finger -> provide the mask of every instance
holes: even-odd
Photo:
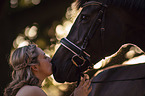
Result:
[[[94,78],[93,77],[89,80],[92,81]]]
[[[85,82],[83,86],[84,87],[85,87],[89,84],[89,80],[85,81]]]
[[[89,80],[89,75],[88,74],[84,74],[85,79]]]
[[[91,84],[91,81],[89,81],[89,82],[86,86],[87,90],[90,86]]]
[[[85,82],[85,78],[83,78],[80,83],[78,87],[79,87],[83,86]]]
[[[92,88],[92,86],[88,89],[87,94],[89,94],[91,92]]]

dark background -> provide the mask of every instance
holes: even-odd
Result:
[[[61,23],[62,18],[64,17],[67,9],[71,4],[75,0],[41,0],[40,4],[36,5],[26,6],[28,7],[22,7],[18,5],[19,6],[15,8],[11,8],[10,1],[11,0],[0,0],[0,34],[1,32],[0,39],[0,72],[1,76],[0,83],[0,96],[2,96],[4,88],[6,87],[11,80],[11,69],[8,64],[9,55],[11,50],[13,46],[13,42],[16,37],[22,32],[24,32],[24,29],[28,26],[30,26],[35,23],[39,24],[38,28],[39,28],[38,36],[41,38],[42,36],[46,43],[46,44],[50,45],[50,43],[53,43],[48,39],[53,38],[55,38],[54,31],[52,31],[51,36],[45,36],[45,31],[47,30],[54,25],[55,28],[55,25]],[[23,0],[18,0],[21,1]]]

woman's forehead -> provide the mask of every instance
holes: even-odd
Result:
[[[40,48],[38,46],[37,48],[38,54],[43,55],[45,55],[44,51]]]

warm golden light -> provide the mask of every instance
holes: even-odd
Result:
[[[33,39],[37,37],[37,32],[38,28],[35,26],[30,27],[32,28],[26,27],[25,30],[25,34],[29,39]]]
[[[98,69],[101,68],[101,67],[103,64],[104,59],[103,59],[94,65],[94,69]]]
[[[18,0],[10,0],[11,8],[16,8],[18,5]]]
[[[25,46],[29,44],[29,41],[24,40],[26,41],[21,42],[18,47],[18,48],[21,47]]]
[[[25,37],[22,35],[21,35],[17,36],[17,37],[13,42],[13,47],[16,48],[24,46],[30,43],[26,40],[25,41]]]
[[[62,91],[66,91],[68,89],[68,85],[66,84],[62,84],[57,87]]]
[[[145,55],[141,55],[141,56],[136,57],[122,63],[125,65],[126,64],[132,64],[145,63]]]
[[[133,50],[131,50],[127,52],[125,56],[127,56],[125,57],[129,59],[134,57],[135,53],[135,51]]]
[[[38,29],[36,25],[35,27],[35,23],[34,25],[30,27],[29,25],[25,28],[24,33],[18,35],[16,39],[13,42],[14,49],[15,48],[21,47],[27,45],[34,40],[35,42],[38,46],[39,47],[43,49],[47,56],[52,57],[60,45],[61,44],[57,42],[56,44],[53,42],[58,40],[58,41],[62,38],[67,36],[77,16],[80,11],[75,9],[75,3],[72,3],[72,4],[67,10],[65,19],[62,24],[57,25],[55,31],[56,31],[55,36],[56,34],[56,38],[50,38],[50,42],[52,41],[51,45],[46,45],[49,44],[45,42],[45,39],[41,38],[37,38],[38,33]],[[53,77],[54,76],[50,76],[49,79],[45,80],[42,85],[42,89],[46,92],[48,96],[62,96],[62,94],[63,92],[68,90],[68,88],[69,84],[65,83],[64,84],[56,82]],[[19,3],[20,6],[25,7],[29,5],[31,6],[36,5],[37,5],[42,1],[40,0],[22,0],[19,2],[17,1],[19,0],[11,0],[10,3],[13,8],[17,7],[18,3]],[[47,30],[49,30],[49,37],[55,37],[53,33],[53,27]]]
[[[18,45],[24,41],[25,41],[24,36],[20,35],[16,38],[16,44]]]
[[[56,36],[59,41],[64,35],[65,37],[66,33],[64,27],[62,25],[58,25],[56,28]]]
[[[30,29],[30,27],[26,27],[24,32],[24,36],[23,34],[19,34],[15,40],[14,40],[13,44],[14,48],[16,48],[24,46],[29,44],[30,42],[30,40],[24,39],[27,37],[32,40],[33,38],[34,40],[37,36],[37,32],[38,28],[36,26],[32,26]]]
[[[20,2],[24,2],[25,5],[27,5],[31,4],[31,0],[24,0]]]
[[[42,0],[32,0],[32,2],[34,5],[38,5],[41,1]]]
[[[47,88],[45,87],[46,88],[42,88],[45,92],[47,95],[48,96],[62,96],[62,95],[61,91],[55,86],[51,85]]]
[[[58,49],[60,45],[60,43],[57,43],[55,46],[54,51],[55,53],[57,49]]]
[[[60,25],[60,24],[56,26],[56,38],[59,40],[62,38],[67,36],[76,18],[78,14],[81,10],[82,9],[78,10],[76,9],[75,2],[71,4],[71,7],[67,8],[67,11],[65,17],[66,15],[66,20],[64,20],[62,25]]]

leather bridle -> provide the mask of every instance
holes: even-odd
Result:
[[[78,46],[68,39],[66,38],[62,38],[60,42],[61,42],[61,45],[65,47],[67,49],[75,55],[71,57],[73,58],[71,59],[73,63],[78,69],[79,76],[78,85],[80,81],[80,76],[82,75],[81,72],[82,70],[81,69],[86,63],[88,66],[88,68],[93,68],[93,64],[94,65],[91,60],[90,56],[85,50],[87,46],[89,41],[93,36],[95,34],[96,30],[93,29],[95,28],[99,28],[101,26],[100,30],[101,34],[101,38],[102,50],[102,55],[104,52],[103,47],[104,49],[104,45],[103,38],[104,40],[103,32],[105,31],[104,24],[105,14],[105,10],[107,7],[107,5],[99,2],[94,1],[90,1],[86,3],[81,7],[84,8],[88,6],[93,5],[101,6],[101,9],[100,9],[98,14],[96,15],[97,17],[92,24],[85,38],[81,47]]]
[[[96,31],[95,32],[94,28],[99,28],[99,26],[101,26],[101,30],[100,28],[101,34],[101,38],[102,40],[100,41],[103,41],[104,38],[103,37],[103,31],[105,31],[104,24],[102,24],[104,20],[104,16],[105,12],[104,14],[105,8],[108,6],[106,5],[105,5],[99,2],[93,1],[91,1],[86,3],[81,7],[84,8],[91,5],[97,5],[101,6],[101,10],[100,8],[98,15],[97,13],[97,17],[94,21],[90,29],[89,28],[89,32],[88,32],[86,37],[85,38],[81,47],[79,47],[68,39],[66,38],[62,38],[60,42],[61,42],[61,46],[62,45],[74,54],[73,58],[72,56],[72,61],[75,65],[77,67],[82,67],[85,63],[87,60],[90,64],[89,65],[89,69],[90,67],[91,69],[94,64],[91,61],[90,56],[85,50],[87,46],[89,41],[93,36]],[[76,62],[78,62],[78,59],[81,63],[82,61],[82,64]],[[102,43],[102,49],[103,47],[103,42]],[[74,59],[77,58],[77,60]]]
[[[104,26],[105,14],[105,10],[107,7],[107,5],[99,2],[94,1],[90,1],[86,3],[81,7],[84,8],[91,5],[97,5],[101,6],[101,10],[100,8],[98,15],[97,13],[97,17],[92,24],[92,25],[88,32],[86,37],[85,38],[81,47],[78,46],[72,42],[68,39],[66,38],[62,38],[61,41],[60,40],[62,46],[63,46],[74,54],[74,56],[72,56],[72,61],[74,65],[78,68],[79,72],[78,71],[79,77],[77,86],[78,84],[79,86],[80,80],[81,75],[84,75],[81,72],[81,67],[83,67],[87,61],[88,67],[88,68],[92,68],[94,64],[91,61],[90,55],[85,51],[86,48],[90,39],[91,39],[96,31],[95,32],[94,28],[99,28],[101,26],[100,30],[101,34],[102,54],[103,56],[104,50],[104,33],[105,29]],[[93,83],[103,83],[114,82],[125,81],[140,80],[145,79],[145,77],[143,77],[139,78],[141,77],[137,78],[126,79],[118,80],[104,81],[100,81],[90,82]],[[77,60],[75,59],[76,57],[77,59]]]

